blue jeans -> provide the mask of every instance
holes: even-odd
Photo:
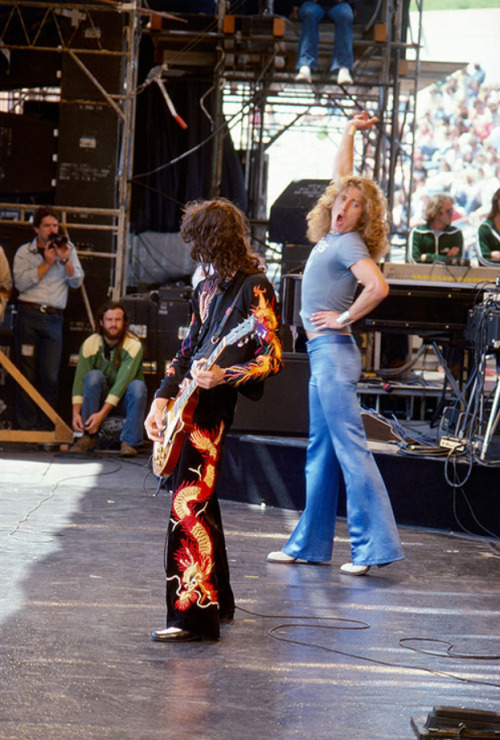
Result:
[[[306,65],[315,71],[317,67],[319,36],[318,25],[325,15],[335,24],[335,32],[333,53],[330,68],[331,72],[343,67],[353,70],[353,34],[352,30],[353,22],[353,11],[350,5],[344,1],[325,9],[318,3],[308,0],[300,6],[299,14],[302,24],[299,38],[296,69]]]
[[[133,380],[129,385],[124,395],[115,409],[110,414],[125,417],[125,423],[119,439],[135,448],[143,442],[145,412],[147,399],[147,391],[145,383],[141,380]],[[82,419],[84,424],[90,415],[97,412],[102,407],[109,390],[103,373],[99,370],[90,370],[85,377],[82,410]]]
[[[346,335],[330,335],[316,338],[307,342],[311,371],[309,386],[309,402],[310,426],[306,465],[306,507],[293,533],[283,549],[288,555],[310,561],[318,562],[330,560],[332,555],[337,507],[340,469],[344,478],[347,502],[347,520],[351,546],[352,562],[357,565],[370,565],[388,563],[404,557],[390,502],[386,488],[372,454],[368,449],[356,389],[361,370],[361,356],[353,338]]]
[[[19,303],[15,329],[15,336],[18,368],[55,410],[58,399],[58,384],[62,347],[63,314],[43,313],[38,309]],[[19,388],[17,396],[17,423],[21,429],[46,430],[53,428],[53,425],[45,415],[24,391]]]

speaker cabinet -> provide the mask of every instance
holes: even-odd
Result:
[[[55,175],[54,155],[56,150],[54,132],[54,123],[34,116],[0,113],[0,160],[2,164],[0,171],[0,194],[25,194],[50,192],[53,187],[53,182]]]
[[[317,201],[330,181],[305,179],[291,182],[271,206],[269,225],[269,237],[272,242],[285,243],[296,245],[308,245],[308,240],[306,235],[307,229],[306,215]]]
[[[284,353],[284,368],[279,374],[267,379],[265,383],[263,397],[258,401],[251,401],[240,394],[232,427],[232,431],[307,436],[308,432],[308,394],[309,364],[307,355],[300,353]]]
[[[192,314],[190,301],[192,290],[189,286],[166,285],[160,288],[158,292],[159,301],[158,306],[158,345],[157,358],[163,375],[166,365],[174,356],[180,347],[183,339],[188,333]]]

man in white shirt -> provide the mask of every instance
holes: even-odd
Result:
[[[84,274],[74,246],[60,231],[57,213],[50,207],[42,206],[35,212],[33,223],[36,236],[32,241],[21,246],[15,254],[13,268],[14,282],[19,294],[15,336],[19,369],[44,397],[51,406],[55,407],[58,396],[58,384],[62,345],[63,316],[67,301],[69,287],[77,288],[82,285]],[[20,429],[50,429],[50,422],[26,393],[20,390],[17,407],[17,419]]]

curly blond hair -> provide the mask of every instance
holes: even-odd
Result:
[[[337,197],[347,188],[352,186],[358,189],[362,196],[363,209],[361,217],[356,228],[367,247],[371,257],[375,260],[380,259],[389,249],[388,238],[389,226],[387,214],[387,201],[380,188],[373,180],[363,177],[348,175],[330,183],[307,216],[308,229],[307,234],[310,241],[315,243],[329,232],[331,227],[331,209]]]

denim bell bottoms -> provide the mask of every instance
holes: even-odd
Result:
[[[353,64],[353,10],[347,2],[342,2],[325,9],[318,3],[307,0],[299,8],[299,17],[302,23],[299,39],[296,63],[296,70],[303,66],[307,66],[314,70],[317,69],[319,37],[319,23],[325,15],[335,24],[335,32],[333,52],[329,71],[334,71],[346,66],[352,72]]]
[[[311,373],[309,384],[309,435],[306,466],[306,506],[294,531],[283,549],[285,553],[296,558],[317,562],[329,561],[332,555],[337,510],[340,469],[344,477],[347,502],[347,518],[353,565],[383,564],[403,559],[403,552],[387,490],[373,456],[368,447],[357,394],[357,385],[361,372],[361,355],[352,335],[330,334],[315,338],[307,342]]]

